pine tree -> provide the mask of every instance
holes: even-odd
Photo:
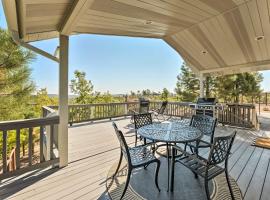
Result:
[[[31,71],[28,65],[35,57],[33,53],[27,50],[25,50],[21,47],[15,44],[9,34],[6,30],[0,29],[0,103],[0,120],[8,120],[25,118],[28,116],[29,108],[28,102],[35,88],[33,83],[30,78]]]
[[[199,94],[199,81],[197,77],[196,76],[186,64],[187,63],[183,63],[181,67],[181,71],[179,75],[177,77],[177,82],[175,90],[176,94],[180,97],[181,101],[187,102],[194,101],[195,101]]]
[[[168,89],[167,88],[163,88],[161,95],[161,98],[164,102],[164,100],[168,100],[170,93]]]
[[[75,103],[80,104],[84,104],[93,103],[94,99],[95,99],[93,90],[93,86],[90,80],[86,80],[86,74],[85,72],[81,72],[77,70],[74,72],[75,78],[76,79],[71,80],[71,92],[79,96],[75,98]],[[98,96],[97,94],[96,96]]]

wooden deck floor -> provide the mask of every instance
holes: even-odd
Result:
[[[103,199],[103,195],[105,190],[105,179],[108,171],[111,166],[119,157],[118,143],[113,131],[110,121],[100,121],[100,122],[75,125],[69,129],[69,165],[62,169],[55,169],[31,172],[26,175],[2,181],[0,187],[0,199],[32,200],[51,199],[49,200],[64,199]],[[239,130],[236,141],[232,149],[233,153],[230,159],[229,166],[231,176],[236,179],[246,200],[270,200],[269,190],[270,188],[270,150],[258,148],[250,145],[253,138],[257,135],[270,135],[270,118],[261,117],[262,124],[261,131]],[[119,119],[116,122],[126,135],[129,142],[133,142],[132,131],[128,125],[129,119]],[[217,132],[221,133],[224,131],[231,131],[230,128],[226,128],[218,127]]]

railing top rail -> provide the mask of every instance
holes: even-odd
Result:
[[[243,104],[231,103],[227,103],[228,106],[232,106],[243,107],[251,108],[255,108],[255,105],[253,104]]]
[[[135,104],[140,102],[113,102],[111,103],[101,103],[85,104],[69,104],[69,107],[76,107],[80,106],[80,107],[95,106],[99,106],[114,105],[118,105],[131,104]],[[51,108],[58,108],[58,106],[48,106]]]
[[[25,128],[36,127],[41,126],[54,124],[58,124],[59,122],[59,117],[60,116],[57,115],[53,116],[42,118],[27,119],[19,120],[8,121],[0,122],[0,130],[3,131],[20,129]]]
[[[47,107],[49,106],[42,106],[42,109],[46,110],[50,113],[53,113],[58,112],[52,108],[54,106]]]
[[[79,106],[81,107],[94,106],[98,106],[115,105],[132,104],[136,104],[140,102],[138,101],[133,101],[131,102],[120,102],[104,103],[100,103],[84,104],[69,104],[69,107],[75,107]],[[184,105],[186,106],[190,104],[192,102],[167,102],[170,104]],[[47,107],[46,105],[46,108],[49,108],[53,110],[53,108],[57,108],[59,106],[51,106]],[[149,103],[162,103],[162,101],[152,101]]]

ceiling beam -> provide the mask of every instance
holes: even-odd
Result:
[[[11,35],[15,43],[34,52],[43,56],[54,61],[59,63],[59,58],[58,58],[55,56],[43,50],[29,44],[24,42],[24,41],[20,39],[18,33],[16,32],[11,32]]]
[[[16,0],[16,10],[17,14],[18,30],[20,39],[24,39],[24,38],[26,34],[26,28],[25,23],[26,11],[25,4],[23,0]]]
[[[69,35],[72,33],[73,29],[76,25],[78,21],[86,12],[94,1],[95,0],[76,0],[73,4],[70,10],[68,10],[65,18],[64,18],[63,22],[60,26],[60,30],[59,32],[63,35]]]
[[[270,60],[264,60],[262,61],[252,62],[243,64],[235,65],[227,67],[215,68],[213,69],[201,70],[200,73],[205,74],[209,74],[209,75],[213,74],[218,75],[232,74],[237,73],[250,72],[266,70],[269,70],[270,68]]]
[[[3,8],[7,22],[8,28],[11,31],[18,31],[17,17],[16,8],[16,4],[15,0],[14,1],[8,0],[2,0]]]

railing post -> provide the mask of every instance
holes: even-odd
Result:
[[[16,169],[19,169],[20,167],[20,129],[17,129],[16,132]]]
[[[3,168],[3,173],[6,173],[7,171],[7,131],[4,130],[3,133],[3,147],[2,152]]]
[[[66,166],[68,163],[68,55],[69,37],[64,35],[60,35],[60,56],[59,77],[59,115],[60,119],[59,128],[58,138],[59,152],[59,157],[60,161],[59,166],[62,167]]]

